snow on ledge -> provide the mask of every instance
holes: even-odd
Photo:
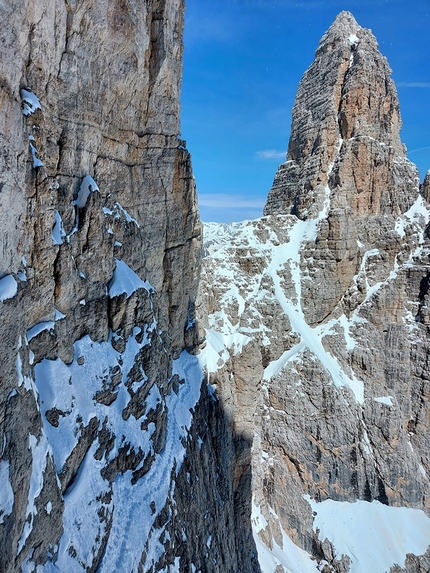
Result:
[[[39,100],[34,93],[29,90],[21,89],[20,93],[23,105],[22,113],[26,116],[33,114],[37,109],[41,109],[41,105]]]
[[[131,216],[126,209],[125,210],[119,202],[115,202],[115,206],[123,213],[128,223],[133,222],[139,229],[140,227],[140,226],[136,219],[132,217]]]
[[[125,293],[128,299],[136,290],[143,288],[149,292],[154,290],[151,284],[147,281],[142,281],[138,275],[124,262],[116,258],[116,266],[111,280],[108,285],[108,294],[110,298],[118,296]]]
[[[356,34],[352,34],[348,37],[348,41],[351,46],[353,45],[357,45],[360,41]]]
[[[12,275],[7,275],[0,279],[0,302],[13,298],[17,293],[18,289],[18,285],[15,279]]]
[[[349,555],[351,562],[350,573],[385,573],[395,564],[403,565],[408,553],[423,556],[430,544],[430,519],[420,510],[410,508],[386,506],[377,501],[370,502],[358,501],[352,503],[336,501],[329,499],[319,503],[304,495],[315,513],[313,527],[321,541],[327,538],[334,545],[335,557],[338,558],[343,554]]]
[[[99,191],[99,188],[94,180],[91,176],[87,175],[83,180],[81,184],[77,198],[74,203],[76,204],[78,208],[83,208],[86,204],[86,202],[91,192]]]
[[[50,331],[54,330],[55,325],[53,321],[45,321],[37,324],[32,327],[26,331],[27,340],[29,341],[45,330],[50,330]]]
[[[374,400],[375,401],[379,403],[384,404],[391,407],[393,406],[392,397],[393,396],[385,396],[381,397],[375,397]]]

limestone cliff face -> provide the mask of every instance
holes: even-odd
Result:
[[[314,285],[309,283],[306,298],[309,306],[304,308],[308,321],[316,323],[326,318],[342,298],[350,286],[363,250],[379,246],[377,237],[385,235],[389,228],[393,228],[395,218],[408,210],[416,199],[418,179],[417,168],[407,160],[399,135],[401,124],[398,98],[386,59],[380,54],[376,40],[370,30],[361,28],[350,13],[342,12],[323,37],[315,55],[314,61],[301,80],[293,111],[293,120],[287,160],[278,170],[264,210],[264,214],[293,213],[302,219],[313,218],[323,210],[328,200],[330,204],[325,223],[320,226],[317,246],[305,255],[318,259],[312,271]],[[321,284],[326,299],[314,306],[311,302],[317,294],[316,284]],[[388,249],[386,262],[392,266],[395,254]],[[383,269],[386,263],[381,261],[379,268]],[[400,248],[400,239],[394,249]]]
[[[2,53],[0,65],[0,308],[4,328],[0,343],[0,470],[2,489],[0,496],[0,571],[110,571],[203,570],[207,556],[209,570],[239,569],[253,542],[249,527],[234,537],[235,520],[230,483],[233,465],[220,467],[219,450],[228,451],[234,434],[218,404],[207,393],[195,351],[197,338],[194,306],[200,265],[201,233],[189,152],[179,137],[179,95],[181,83],[184,4],[182,0],[153,0],[142,2],[119,0],[42,0],[36,3],[0,1]],[[208,429],[207,418],[218,420],[218,429]]]
[[[236,407],[235,422],[253,443],[251,453],[254,533],[261,562],[272,563],[275,571],[377,571],[428,571],[429,519],[422,512],[429,514],[429,432],[428,303],[429,249],[427,226],[430,219],[427,177],[421,191],[416,167],[408,161],[399,136],[400,123],[399,105],[390,70],[371,32],[360,27],[350,13],[342,12],[323,37],[312,64],[301,81],[295,103],[287,161],[279,167],[262,219],[228,227],[205,225],[206,245],[199,301],[200,315],[207,313],[207,367],[220,394],[230,394]],[[401,529],[406,521],[423,542],[419,548],[403,543]],[[386,556],[385,548],[392,542],[379,536],[389,522],[400,553]],[[312,561],[291,542],[306,550],[317,561]],[[407,520],[420,516],[422,527]]]

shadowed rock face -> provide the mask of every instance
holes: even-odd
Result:
[[[256,538],[292,569],[291,548],[284,534],[315,557],[324,571],[347,572],[350,560],[357,564],[368,555],[368,548],[343,555],[332,535],[321,532],[318,518],[322,502],[371,502],[429,512],[429,376],[429,247],[427,227],[430,220],[428,175],[421,190],[417,169],[407,158],[399,137],[400,119],[398,99],[387,62],[379,52],[373,33],[359,26],[350,13],[342,12],[323,36],[312,63],[300,83],[294,108],[287,162],[279,166],[262,219],[229,226],[207,224],[198,314],[207,317],[208,360],[223,393],[222,375],[229,374],[236,406],[235,423],[252,440],[252,487],[255,509],[253,526]],[[408,549],[399,558],[397,570],[419,571],[429,569],[428,557],[406,556]],[[338,513],[338,535],[358,536],[359,528],[350,530]],[[303,561],[297,570],[315,571],[315,564]],[[426,554],[429,537],[419,553]]]

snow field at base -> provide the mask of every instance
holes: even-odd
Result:
[[[136,452],[140,450],[145,454],[153,452],[151,439],[155,426],[152,422],[144,432],[141,428],[144,417],[137,421],[132,415],[125,421],[121,414],[131,398],[125,384],[140,349],[150,343],[147,333],[157,327],[155,321],[150,327],[146,325],[143,340],[136,342],[141,330],[138,326],[126,342],[125,350],[121,354],[113,349],[111,342],[96,343],[86,336],[76,342],[73,362],[68,366],[60,360],[43,360],[35,366],[35,392],[39,394],[44,431],[39,445],[31,443],[38,479],[31,485],[27,513],[30,518],[22,535],[20,549],[31,531],[34,502],[43,484],[43,470],[48,454],[53,456],[57,471],[61,470],[70,453],[77,444],[83,427],[94,417],[98,417],[100,429],[104,420],[108,430],[116,436],[114,446],[107,459],[96,460],[94,455],[99,446],[97,439],[90,447],[73,482],[64,495],[64,532],[60,540],[56,562],[37,567],[37,573],[83,572],[100,550],[107,522],[112,521],[112,528],[98,572],[136,571],[146,542],[150,538],[147,550],[146,570],[156,563],[165,550],[161,540],[165,526],[154,531],[153,523],[175,489],[170,477],[173,471],[179,472],[185,453],[183,442],[192,423],[192,411],[199,399],[203,374],[197,358],[184,351],[173,363],[172,376],[177,374],[181,381],[177,395],[172,389],[163,406],[168,411],[165,447],[155,458],[147,474],[132,485],[132,471],[117,474],[111,486],[101,475],[101,471],[116,455],[121,446],[128,446]],[[94,401],[95,392],[105,389],[105,384],[113,370],[118,371],[120,366],[123,380],[116,388],[117,398],[110,407]],[[154,385],[145,401],[148,411],[162,401],[158,388]],[[46,418],[46,412],[54,407],[62,411],[58,419],[58,427],[51,426]],[[141,369],[142,381],[133,383],[133,392],[148,381]],[[31,554],[26,556],[26,568],[32,572]],[[180,570],[179,557],[172,571]]]
[[[352,503],[327,500],[319,503],[306,496],[305,497],[315,513],[313,528],[321,542],[327,539],[333,544],[336,559],[340,559],[344,553],[351,559],[350,573],[387,573],[395,564],[403,566],[408,553],[423,555],[430,544],[430,520],[423,511],[409,508],[386,506],[377,501],[370,502],[358,501]],[[318,573],[323,563],[317,564],[308,553],[294,544],[282,530],[283,544],[282,548],[273,542],[271,550],[263,543],[258,534],[267,527],[267,523],[259,508],[253,503],[251,520],[262,573],[274,573],[277,566],[281,565],[286,573]]]
[[[0,279],[0,302],[11,299],[17,294],[18,290],[18,284],[15,279],[12,275],[7,275]]]
[[[395,563],[403,567],[407,553],[423,555],[430,544],[430,519],[420,510],[402,507],[386,506],[377,501],[370,502],[360,501],[353,503],[326,500],[320,503],[314,501],[308,496],[304,496],[316,514],[314,520],[313,527],[315,531],[319,530],[318,537],[322,542],[326,537],[333,545],[338,559],[343,554],[349,555],[351,562],[350,573],[387,573]]]

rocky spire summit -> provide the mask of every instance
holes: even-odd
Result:
[[[399,182],[414,179],[417,171],[404,164],[405,154],[399,135],[401,123],[397,93],[386,58],[379,51],[377,41],[370,30],[360,27],[350,12],[343,11],[339,14],[330,28],[322,37],[313,61],[300,82],[292,114],[292,126],[286,162],[279,167],[265,207],[264,214],[293,213],[302,218],[313,218],[321,212],[327,198],[346,194],[347,203],[356,214],[396,214],[407,209],[415,198],[411,196],[411,188],[398,190]]]

